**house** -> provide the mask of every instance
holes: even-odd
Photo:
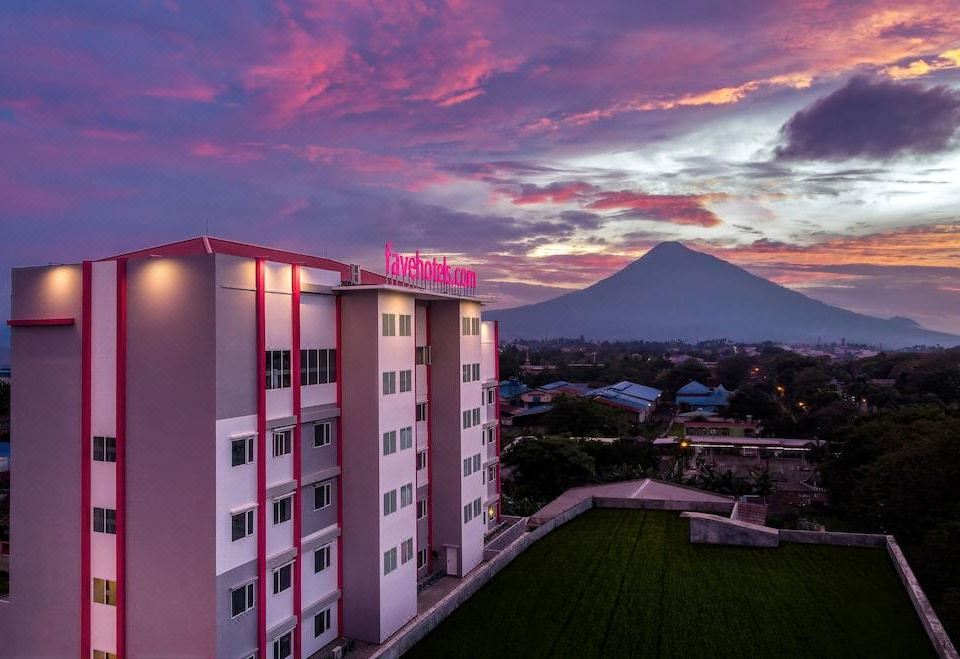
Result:
[[[660,400],[662,394],[661,390],[628,381],[622,381],[613,385],[594,389],[589,395],[595,401],[635,413],[639,422],[644,422],[655,409]]]
[[[499,382],[499,393],[502,401],[510,401],[524,393],[529,389],[527,385],[523,384],[518,378],[511,378],[511,379]]]
[[[676,404],[682,410],[701,410],[705,412],[716,412],[728,405],[731,392],[720,385],[716,387],[709,387],[697,381],[691,381],[679,389],[676,396]]]
[[[754,437],[759,434],[760,424],[751,420],[743,421],[716,416],[706,415],[700,410],[696,410],[678,415],[675,422],[680,425],[684,437],[701,437],[705,436],[722,437]]]
[[[562,395],[578,397],[582,397],[588,395],[593,391],[587,384],[579,383],[572,383],[561,380],[548,383],[536,388],[527,390],[520,395],[520,399],[527,405],[532,405],[549,404],[558,396]]]

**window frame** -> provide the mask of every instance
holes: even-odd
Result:
[[[293,514],[293,503],[294,493],[275,498],[272,503],[273,505],[273,514],[272,518],[273,522],[273,526],[278,526],[291,521]],[[288,512],[286,519],[278,520],[278,511],[281,513],[280,518],[285,508]]]
[[[92,518],[93,532],[116,535],[116,509],[103,508],[99,507],[93,507]],[[98,511],[100,514],[99,525],[98,522]]]
[[[323,448],[332,444],[332,427],[333,425],[331,421],[322,421],[314,423],[314,429],[313,448]],[[318,431],[322,429],[324,430],[320,433],[320,439],[318,444]]]
[[[293,584],[293,569],[294,561],[290,561],[272,570],[272,591],[273,595],[277,595],[291,588]],[[286,584],[285,586],[284,574],[286,574]]]
[[[231,513],[231,542],[236,542],[251,536],[255,531],[255,510],[253,508],[233,513]],[[244,531],[243,535],[235,536],[236,527],[235,522],[238,518],[242,518],[244,527]]]
[[[281,429],[273,429],[271,432],[273,440],[273,458],[279,458],[292,453],[293,433],[293,428],[283,428]],[[279,445],[278,444],[278,438],[281,438]],[[278,453],[278,445],[280,452]]]
[[[94,436],[92,450],[93,460],[99,462],[107,462],[116,463],[116,438],[107,436]],[[100,445],[98,448],[98,442]]]
[[[318,638],[331,629],[331,607],[328,606],[314,615],[314,638]],[[318,628],[322,625],[322,629]],[[321,623],[318,625],[318,620]]]
[[[332,564],[332,543],[328,543],[314,550],[314,575],[330,568]]]
[[[323,483],[315,484],[313,487],[314,492],[313,501],[314,509],[315,511],[324,509],[332,506],[332,485],[329,481]],[[325,498],[327,502],[317,507],[317,498],[318,492],[326,492],[326,494],[321,496],[321,500]]]
[[[251,581],[231,589],[230,588],[231,611],[231,620],[251,610],[255,607],[256,601],[256,594],[255,581]],[[234,594],[243,590],[244,604],[244,608],[238,612],[235,612],[234,601]]]

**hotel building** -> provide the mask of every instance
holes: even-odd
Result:
[[[497,524],[500,507],[497,326],[481,320],[481,304],[468,288],[396,279],[323,258],[205,237],[81,264],[14,269],[12,277],[12,467],[10,595],[0,606],[0,656],[305,658],[342,636],[380,644],[416,615],[418,583],[438,572],[461,577],[482,562],[484,533]]]

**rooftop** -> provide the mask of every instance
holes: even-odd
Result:
[[[409,657],[456,656],[460,657],[571,656],[744,657],[844,656],[931,657],[935,654],[884,549],[791,544],[776,549],[690,545],[687,522],[675,513],[659,511],[594,509],[548,534],[513,561],[408,653]]]

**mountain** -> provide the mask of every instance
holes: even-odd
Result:
[[[678,242],[664,242],[615,274],[587,288],[535,304],[510,309],[490,311],[486,316],[499,320],[501,337],[529,339],[584,336],[596,340],[680,340],[693,341],[722,338],[746,342],[773,341],[797,343],[837,342],[881,344],[886,347],[904,347],[921,344],[960,345],[960,337],[928,330],[906,318],[881,319],[834,307],[778,285],[713,256],[689,249]]]

